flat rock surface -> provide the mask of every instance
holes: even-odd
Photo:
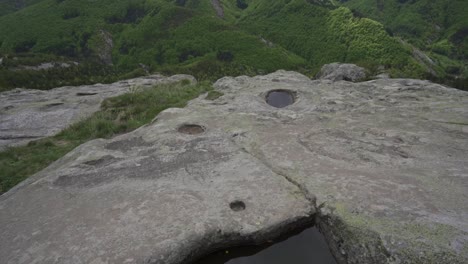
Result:
[[[35,175],[0,197],[0,258],[5,263],[180,263],[218,247],[263,241],[315,218],[339,263],[466,263],[468,256],[468,93],[424,81],[400,79],[385,79],[359,83],[312,80],[298,73],[280,71],[266,76],[225,78],[216,81],[215,88],[225,94],[211,102],[202,96],[190,102],[186,108],[164,110],[153,122],[130,133],[108,140],[94,140],[80,146],[41,172]],[[275,108],[265,103],[268,92],[276,89],[291,90],[296,99],[293,104],[283,108]],[[197,124],[205,128],[204,134],[179,134],[179,127],[185,124]],[[231,202],[244,202],[245,209],[231,208]],[[197,129],[184,129],[193,133]]]
[[[106,84],[86,85],[74,87],[62,87],[44,91],[42,90],[25,89],[19,88],[9,91],[0,93],[0,150],[10,146],[24,145],[32,140],[54,135],[78,120],[89,116],[98,110],[102,101],[107,98],[116,96],[131,91],[134,87],[151,86],[158,84],[176,82],[185,79],[196,81],[192,76],[184,75],[177,75],[169,77],[165,77],[160,75],[152,75],[118,82],[111,84]]]

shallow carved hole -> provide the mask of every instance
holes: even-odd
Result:
[[[199,125],[191,124],[186,124],[184,125],[183,125],[178,128],[178,132],[186,134],[192,134],[190,135],[196,134],[200,134],[204,132],[205,131],[204,127],[203,127]]]
[[[79,92],[75,94],[78,96],[89,96],[96,95],[99,93],[91,92]]]
[[[51,103],[46,105],[48,107],[50,107],[59,106],[65,104],[63,103]]]
[[[230,203],[230,207],[232,210],[238,212],[236,211],[241,211],[245,210],[246,207],[244,202],[240,201],[235,201]]]
[[[283,108],[294,103],[295,101],[295,92],[294,92],[287,90],[273,90],[269,92],[268,93],[266,97],[266,102],[270,105],[277,108]]]

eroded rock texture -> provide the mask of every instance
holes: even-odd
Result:
[[[108,140],[94,140],[79,147],[47,168],[0,197],[0,258],[6,263],[179,263],[214,248],[249,242],[261,242],[295,226],[310,222],[314,217],[340,263],[466,263],[468,256],[468,161],[468,93],[419,80],[388,79],[357,83],[322,80],[313,81],[299,73],[279,71],[266,76],[227,78],[220,79],[214,87],[225,94],[212,102],[203,96],[190,102],[185,109],[169,109],[163,112],[151,123],[133,132]],[[270,90],[292,90],[294,104],[277,109],[267,104],[265,98]],[[231,209],[239,200],[245,204],[245,209]],[[184,124],[201,126],[196,129],[192,126],[179,129]]]
[[[177,75],[170,77],[166,77],[159,75],[152,75],[118,82],[111,84],[105,84],[87,85],[75,87],[64,87],[52,89],[47,91],[28,89],[15,89],[11,91],[0,93],[0,150],[10,146],[23,145],[32,140],[54,135],[78,120],[89,116],[98,110],[102,101],[107,98],[112,97],[129,92],[136,87],[152,86],[157,84],[177,82],[186,79],[196,81],[192,76],[184,75]]]
[[[367,75],[366,69],[365,69],[354,64],[338,63],[330,63],[332,64],[327,64],[323,66],[319,72],[316,77],[317,79],[337,81],[341,81],[342,80],[355,82],[362,81],[366,79]]]

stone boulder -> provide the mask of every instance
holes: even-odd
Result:
[[[316,222],[339,263],[468,263],[468,231],[468,93],[420,80],[384,79],[360,83],[313,80],[294,72],[279,71],[265,76],[222,78],[215,83],[215,89],[225,94],[214,100],[205,100],[205,94],[192,101],[184,109],[176,108],[164,110],[150,123],[132,132],[107,140],[94,140],[80,146],[44,170],[31,177],[0,197],[0,259],[6,263],[183,263],[215,249],[246,243],[261,243],[293,228]],[[278,109],[266,103],[267,97],[271,104],[293,103]]]
[[[366,79],[367,73],[365,69],[354,64],[334,63],[330,63],[332,64],[327,64],[322,67],[320,71],[316,76],[316,79],[336,81],[340,81],[342,80],[356,82],[362,81]]]
[[[102,101],[107,98],[117,96],[130,91],[135,87],[150,87],[159,84],[177,82],[186,79],[196,83],[196,81],[192,76],[184,75],[177,75],[169,77],[165,77],[161,75],[154,75],[121,81],[111,84],[106,84],[86,85],[74,87],[61,87],[45,91],[41,90],[27,89],[18,88],[10,91],[0,93],[0,151],[10,146],[24,145],[30,141],[56,134],[73,123],[89,116],[99,110]]]

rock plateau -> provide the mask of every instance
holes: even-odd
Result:
[[[339,263],[468,263],[468,93],[424,81],[404,79],[383,79],[358,83],[344,81],[312,80],[296,72],[279,71],[265,76],[222,78],[213,86],[224,95],[212,101],[200,96],[182,109],[166,109],[150,123],[132,132],[109,140],[97,139],[84,144],[0,197],[0,259],[6,263],[184,263],[214,249],[246,243],[261,243],[293,228],[315,222],[326,238]],[[273,90],[290,91],[295,103],[283,108],[275,108],[266,103],[266,95]]]

